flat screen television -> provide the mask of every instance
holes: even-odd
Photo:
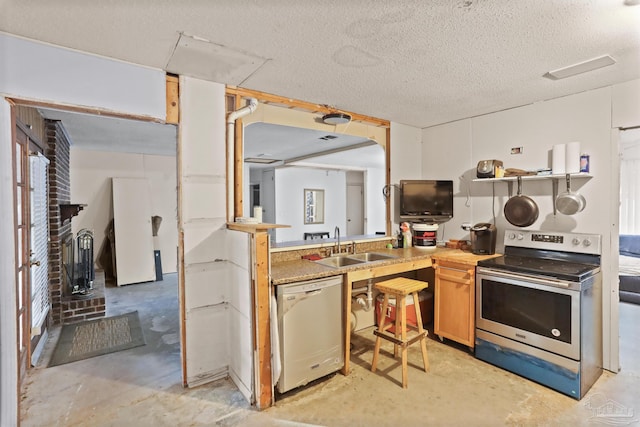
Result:
[[[404,221],[409,221],[431,223],[442,223],[450,220],[453,216],[453,181],[449,180],[400,180],[400,219]]]

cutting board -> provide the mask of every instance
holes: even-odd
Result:
[[[446,261],[459,263],[473,265],[477,265],[477,262],[483,260],[500,256],[503,254],[483,255],[477,255],[467,251],[463,251],[458,249],[451,249],[449,250],[442,250],[437,252],[432,255],[432,259],[436,261]]]

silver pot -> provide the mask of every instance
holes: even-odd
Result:
[[[566,215],[572,215],[582,211],[586,206],[586,199],[581,194],[571,191],[570,174],[566,174],[566,185],[567,189],[565,193],[560,194],[556,199],[556,207],[559,212]]]

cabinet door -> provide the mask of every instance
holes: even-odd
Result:
[[[473,349],[474,343],[474,329],[475,325],[474,318],[475,314],[474,309],[474,268],[462,269],[444,264],[436,265],[435,317],[434,332],[441,338],[447,338],[466,345]]]

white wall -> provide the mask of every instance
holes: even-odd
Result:
[[[260,192],[261,205],[263,209],[263,222],[276,224],[276,207],[275,184],[275,170],[266,170],[261,175],[262,179],[261,183]],[[275,229],[271,229],[270,231],[275,233]]]
[[[383,193],[383,189],[386,185],[385,168],[368,168],[365,174],[365,214],[366,220],[365,234],[372,235],[378,232],[386,232],[386,220],[385,199]]]
[[[69,105],[88,106],[135,115],[164,119],[166,114],[165,97],[165,73],[161,70],[153,69],[70,50],[55,47],[0,33],[0,55],[2,62],[0,69],[0,93],[10,96]]]
[[[338,210],[342,208],[342,199],[333,199],[343,195],[334,191],[333,185],[343,185],[334,181],[333,176],[342,176],[344,185],[350,183],[349,178],[350,172],[334,170],[328,171],[310,168],[297,168],[290,167],[273,170],[257,171],[251,177],[251,184],[260,183],[261,187],[261,200],[263,211],[263,222],[291,225],[291,228],[272,230],[277,242],[303,240],[303,232],[329,231],[333,236],[333,230],[337,224],[344,237],[346,228],[346,186],[344,196],[344,211]],[[364,234],[374,234],[378,231],[386,231],[386,221],[384,199],[382,191],[385,185],[385,172],[383,168],[369,168],[364,171],[364,178],[357,182],[363,186],[364,196],[364,210],[363,214],[366,219]],[[332,188],[330,192],[325,192],[325,202],[327,197],[332,210],[328,213],[332,219],[329,223],[325,212],[325,224],[304,225],[302,219],[298,217],[298,210],[302,216],[302,192],[304,188],[314,188],[319,189]],[[246,184],[244,189],[245,200],[249,200],[248,192],[250,185]],[[249,212],[245,202],[245,216],[253,216],[253,211]],[[277,200],[273,201],[273,190],[274,186],[276,190]],[[362,176],[362,172],[353,172],[353,175]],[[287,203],[283,209],[281,203]],[[345,218],[338,218],[341,213]],[[300,200],[296,200],[300,192]],[[280,211],[275,207],[281,206]],[[293,170],[297,171],[291,176]],[[329,208],[325,203],[325,209]],[[279,171],[290,171],[284,173]]]
[[[332,237],[334,229],[338,225],[343,235],[346,228],[346,175],[344,171],[290,167],[275,170],[276,223],[289,225],[292,227],[276,229],[276,242],[303,240],[303,232],[329,232]],[[324,224],[304,224],[304,189],[320,189],[325,191]]]
[[[636,79],[628,82],[612,86],[612,127],[617,128],[621,128],[634,127],[640,125],[640,79]]]
[[[422,135],[426,140],[421,152],[422,166],[421,179],[453,180],[454,202],[454,216],[451,220],[440,225],[438,232],[438,240],[446,241],[452,238],[461,238],[463,233],[461,227],[463,223],[472,221],[472,210],[468,195],[472,179],[476,178],[475,169],[471,167],[474,163],[472,156],[471,125],[471,120],[461,120],[425,130]]]
[[[399,223],[401,222],[399,216],[399,181],[403,179],[422,179],[422,130],[414,127],[392,122],[390,129],[390,168],[391,220],[392,223],[391,230],[394,235],[399,231]]]
[[[554,144],[580,141],[582,152],[590,154],[590,173],[595,177],[590,180],[573,180],[572,189],[584,195],[587,200],[587,205],[584,211],[573,216],[553,215],[553,202],[551,181],[539,181],[523,186],[523,192],[533,197],[540,209],[540,216],[530,229],[561,231],[593,232],[609,236],[611,221],[618,221],[609,216],[606,203],[601,203],[603,193],[608,195],[609,169],[611,150],[609,143],[611,126],[611,88],[605,88],[472,119],[473,164],[482,159],[503,159],[505,166],[529,170],[550,167],[550,151]],[[478,219],[492,219],[487,217],[491,209],[491,196],[473,199],[473,223]],[[512,226],[504,220],[502,209],[508,197],[505,183],[496,191],[503,196],[496,208],[498,219],[496,226],[502,230]],[[509,155],[510,147],[524,146],[523,155]],[[472,188],[472,195],[476,191],[486,191],[484,183],[476,183]],[[560,192],[566,188],[560,183]]]
[[[551,181],[525,181],[523,193],[534,198],[540,209],[539,219],[529,228],[553,231],[570,231],[601,234],[604,242],[602,255],[603,277],[603,297],[604,367],[615,372],[618,367],[617,272],[612,266],[617,265],[614,251],[618,220],[617,167],[617,141],[614,137],[612,111],[618,111],[618,123],[640,125],[640,108],[635,112],[632,106],[638,106],[639,80],[622,85],[603,88],[509,110],[429,128],[423,130],[423,178],[455,179],[464,175],[464,183],[456,193],[454,218],[445,238],[467,238],[468,234],[455,225],[465,221],[473,223],[493,220],[494,211],[499,232],[498,240],[500,252],[505,228],[516,228],[505,220],[502,210],[508,198],[507,184],[502,182],[496,184],[476,182],[469,185],[470,207],[466,207],[467,194],[463,187],[475,177],[475,167],[480,159],[502,159],[505,166],[529,170],[550,167],[550,151],[554,144],[580,140],[582,152],[589,154],[591,179],[577,179],[572,181],[572,190],[581,192],[588,201],[584,211],[573,216],[553,215]],[[523,147],[523,155],[510,155],[510,147]],[[565,186],[560,182],[560,192]]]
[[[425,178],[454,179],[464,176],[464,180],[456,196],[454,225],[462,221],[476,222],[493,221],[494,212],[501,238],[505,228],[514,228],[505,219],[502,210],[509,197],[507,183],[470,182],[476,178],[475,169],[477,162],[483,159],[496,159],[503,160],[505,167],[533,170],[550,166],[550,151],[554,144],[581,141],[582,151],[590,154],[592,180],[579,179],[572,182],[573,190],[578,191],[587,198],[587,208],[582,212],[571,217],[559,214],[554,217],[552,208],[551,181],[524,181],[523,193],[533,198],[540,208],[540,217],[530,228],[534,229],[601,233],[608,236],[611,219],[606,209],[607,203],[601,203],[602,195],[608,193],[610,154],[609,136],[611,127],[611,88],[603,88],[545,102],[425,129],[423,153]],[[458,227],[452,227],[447,238],[462,238],[469,235]],[[456,155],[436,155],[441,144],[446,144]],[[471,199],[471,209],[464,207],[468,194],[464,187],[469,184]],[[523,155],[510,155],[510,147],[523,147]],[[564,185],[560,183],[560,190],[564,190]],[[497,197],[492,197],[494,190]]]
[[[151,188],[150,198],[151,204],[150,208],[152,215],[160,215],[163,219],[157,235],[154,239],[154,250],[161,250],[162,269],[163,273],[172,273],[177,271],[177,199],[176,158],[172,156],[163,156],[87,150],[72,147],[70,163],[71,187],[71,202],[88,204],[72,221],[72,230],[74,234],[86,227],[94,232],[94,260],[97,260],[104,243],[108,244],[106,237],[107,226],[113,218],[112,191],[111,178],[147,178]]]

